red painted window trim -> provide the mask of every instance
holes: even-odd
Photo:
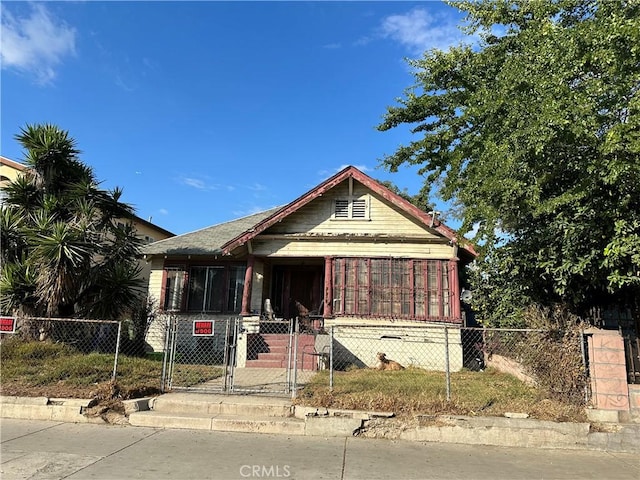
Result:
[[[334,316],[355,316],[381,318],[404,318],[410,320],[435,321],[457,321],[455,305],[451,295],[455,293],[455,288],[451,283],[453,275],[451,271],[452,267],[448,260],[389,258],[373,258],[341,257],[332,259],[333,280],[333,294],[340,299],[333,312]],[[385,302],[377,302],[379,310],[389,313],[375,313],[372,298],[374,288],[372,281],[374,260],[380,269],[380,279],[383,283],[375,289],[389,295],[391,303],[387,309]],[[424,314],[419,316],[416,311],[416,296],[419,292],[423,294]],[[437,311],[435,315],[431,312],[431,299],[435,293],[437,301]],[[369,294],[366,301],[360,302],[362,289],[366,287]],[[423,286],[420,291],[416,286],[416,275],[419,271]],[[346,298],[350,289],[352,300],[348,304],[353,306],[346,313],[347,305]],[[362,273],[366,273],[367,286],[360,285]],[[429,281],[430,275],[435,277],[435,292]],[[394,313],[395,304],[400,304],[400,313]],[[408,295],[408,313],[405,307],[405,296]],[[349,278],[353,279],[353,285],[346,285]],[[447,277],[447,289],[444,280],[445,273]],[[393,282],[399,278],[403,283]],[[361,268],[366,268],[368,272],[362,272]],[[347,264],[352,271],[347,272]]]

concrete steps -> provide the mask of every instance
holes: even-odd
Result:
[[[305,435],[305,421],[297,418],[256,417],[242,417],[235,415],[211,415],[179,413],[167,413],[148,411],[146,412],[137,412],[129,416],[129,423],[134,426],[138,426],[158,428],[168,428],[191,429],[234,432],[279,434],[296,435]]]
[[[289,399],[265,397],[252,397],[173,393],[160,396],[149,402],[150,410],[133,412],[128,415],[130,425],[158,428],[178,428],[236,432],[305,435],[305,420],[293,416],[294,409]]]

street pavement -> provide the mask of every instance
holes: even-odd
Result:
[[[4,480],[29,479],[152,479],[156,480],[243,479],[270,478],[309,480],[320,479],[398,479],[465,479],[509,480],[532,479],[627,479],[638,480],[640,476],[640,459],[637,454],[578,450],[551,450],[394,441],[356,438],[332,438],[220,432],[195,430],[169,430],[126,426],[62,423],[46,421],[4,419],[0,420],[1,456],[0,477]]]

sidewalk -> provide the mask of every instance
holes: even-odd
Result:
[[[640,424],[601,424],[596,432],[586,423],[559,423],[525,418],[442,416],[425,416],[407,420],[396,419],[390,412],[376,412],[337,410],[293,405],[290,399],[270,396],[253,396],[182,393],[170,393],[156,397],[125,402],[128,416],[107,420],[111,423],[118,423],[147,428],[178,429],[275,434],[294,436],[349,438],[354,436],[428,442],[554,449],[589,450],[640,453]],[[105,423],[105,418],[89,416],[88,400],[9,397],[0,397],[0,418],[43,420],[77,423]]]
[[[263,435],[195,430],[166,430],[153,428],[2,419],[1,424],[1,480],[36,480],[127,479],[134,478],[143,480],[275,478],[305,480],[366,480],[461,479],[488,480],[577,479],[637,480],[640,476],[637,454],[574,450],[547,450],[531,448],[477,446],[352,438]]]

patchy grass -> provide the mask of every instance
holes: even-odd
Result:
[[[120,355],[118,360],[116,385],[111,384],[114,358],[113,354],[83,354],[63,344],[44,342],[26,342],[10,339],[3,341],[0,350],[0,393],[5,395],[91,398],[102,395],[105,390],[113,391],[112,395],[122,399],[137,398],[143,396],[160,393],[160,382],[162,371],[162,359],[129,357]],[[221,376],[222,369],[204,365],[189,365],[187,369],[177,369],[174,373],[174,380],[181,385],[193,385]]]
[[[397,416],[406,417],[418,414],[434,415],[439,414],[500,416],[507,412],[518,412],[527,413],[534,418],[558,421],[586,421],[583,407],[567,404],[547,398],[544,392],[525,384],[513,376],[491,369],[482,372],[462,371],[451,374],[451,400],[447,402],[445,374],[441,372],[432,372],[416,368],[409,368],[403,371],[380,371],[372,369],[360,369],[343,372],[334,372],[334,390],[329,392],[328,372],[319,372],[302,392],[298,402],[304,405],[336,408],[394,412]]]
[[[434,415],[442,414],[502,416],[505,412],[524,412],[534,418],[558,421],[585,421],[584,408],[548,398],[544,391],[527,385],[510,375],[491,369],[481,372],[462,371],[451,374],[451,401],[446,400],[445,374],[441,372],[432,372],[416,368],[408,368],[403,371],[381,371],[370,369],[358,369],[334,373],[334,389],[330,393],[328,371],[319,372],[301,392],[298,404],[336,408],[394,412],[397,416],[406,418],[418,414]],[[142,358],[119,356],[116,384],[110,382],[113,365],[113,354],[82,354],[65,345],[45,342],[25,342],[8,339],[2,341],[0,349],[0,393],[4,395],[95,398],[106,404],[113,399],[121,400],[140,397],[159,393],[162,364],[161,358]],[[182,386],[194,385],[222,376],[222,368],[203,365],[177,365],[174,374],[174,384]]]

